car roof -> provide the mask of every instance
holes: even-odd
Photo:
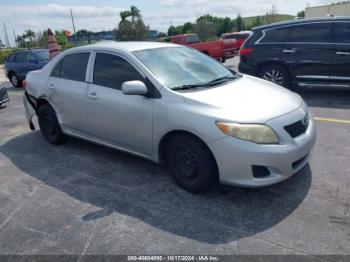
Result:
[[[280,26],[284,26],[291,25],[307,23],[316,22],[328,22],[345,21],[350,22],[350,17],[320,17],[318,18],[308,18],[292,20],[285,21],[273,23],[267,25],[257,26],[259,27],[255,27],[251,30],[262,30],[276,27]]]
[[[132,42],[128,41],[126,42],[104,41],[103,42],[99,42],[95,44],[78,47],[70,49],[70,50],[79,51],[89,51],[96,50],[111,51],[116,50],[114,51],[120,50],[130,52],[142,50],[158,48],[170,47],[179,46],[174,44],[169,43],[153,42],[136,42],[138,41]]]
[[[48,51],[48,49],[42,48],[37,48],[33,49],[29,49],[17,50],[11,53],[10,55],[21,53],[26,52],[35,52],[44,51]]]

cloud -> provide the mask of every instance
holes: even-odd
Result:
[[[70,16],[70,9],[72,9],[75,16],[80,17],[105,17],[118,16],[122,9],[117,7],[107,6],[66,6],[54,4],[47,4],[49,5],[27,6],[17,6],[10,5],[1,7],[1,15],[5,13],[7,17],[17,17],[25,15],[26,16],[32,16],[55,17],[65,17]]]

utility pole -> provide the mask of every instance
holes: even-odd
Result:
[[[15,47],[17,47],[16,34],[14,28],[13,31],[14,39]]]
[[[6,45],[9,49],[10,45],[7,32],[6,26],[6,22],[3,22],[4,31],[5,35],[5,39]]]
[[[74,34],[74,36],[76,32],[74,20],[72,9],[70,9],[71,18],[73,27]]]

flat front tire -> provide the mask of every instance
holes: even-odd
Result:
[[[46,104],[41,106],[40,106],[38,114],[38,120],[41,132],[44,137],[48,142],[52,144],[57,145],[61,144],[65,142],[67,137],[64,135],[58,122],[58,120],[55,112],[50,105]]]
[[[171,172],[173,178],[178,185],[187,191],[194,193],[199,193],[208,191],[217,181],[217,169],[215,161],[211,153],[205,144],[198,139],[195,138],[188,135],[176,135],[169,142],[166,149],[166,163]]]

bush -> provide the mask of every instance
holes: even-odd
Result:
[[[13,49],[0,49],[0,64],[4,64],[6,59],[7,58],[9,54],[13,52]]]

